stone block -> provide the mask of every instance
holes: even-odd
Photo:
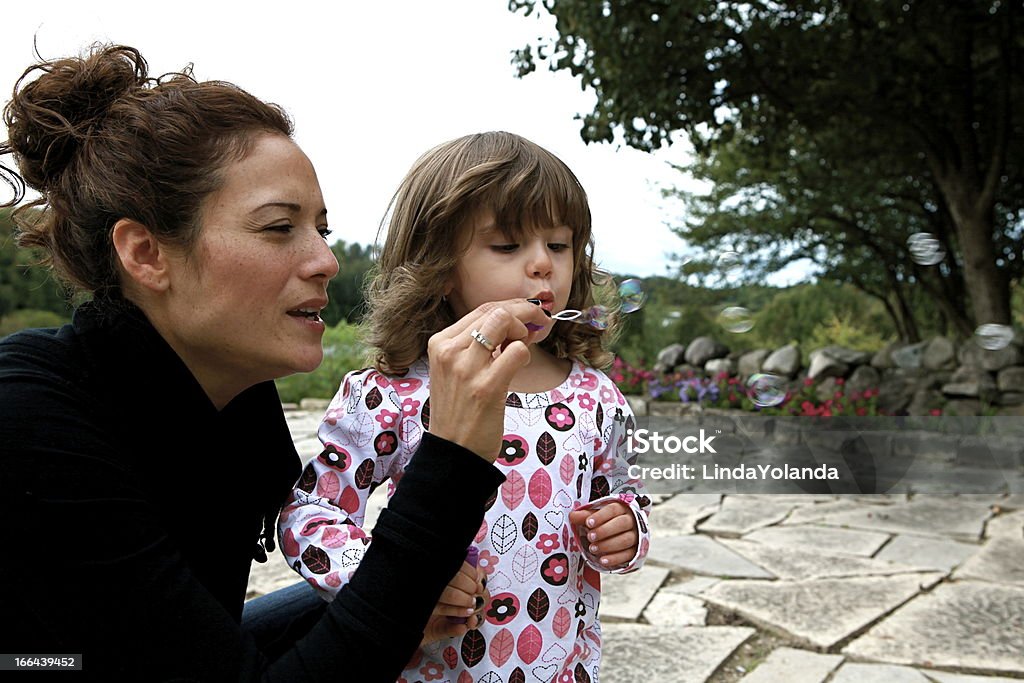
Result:
[[[801,365],[800,350],[797,345],[790,344],[782,347],[773,352],[767,357],[762,365],[762,372],[784,376],[791,378],[795,376]]]
[[[705,683],[733,652],[756,633],[754,629],[745,627],[713,626],[707,627],[667,627],[632,624],[609,624],[602,628],[603,641],[600,674],[601,683],[649,683],[653,681],[679,683]],[[534,681],[552,680],[558,669],[557,665],[548,665],[553,667],[549,675],[544,667],[535,667]]]

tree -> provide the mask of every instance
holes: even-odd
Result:
[[[328,286],[329,304],[322,314],[325,321],[330,325],[343,321],[350,323],[361,322],[365,307],[365,300],[363,290],[364,281],[374,264],[371,246],[362,246],[356,243],[348,244],[340,240],[333,244],[331,248],[339,263],[340,270],[337,276],[331,280]]]
[[[553,70],[567,69],[598,94],[595,110],[583,117],[582,137],[588,141],[612,141],[618,131],[628,145],[649,151],[671,141],[675,132],[684,132],[700,156],[709,156],[739,132],[779,167],[795,149],[794,130],[832,156],[825,160],[836,167],[845,153],[869,150],[885,160],[887,178],[914,179],[927,187],[917,194],[931,196],[932,215],[950,227],[948,238],[970,300],[969,323],[1010,323],[1010,279],[1019,270],[1020,250],[1014,244],[1024,230],[1022,159],[1024,155],[1024,87],[1020,67],[1024,44],[1024,12],[1017,2],[944,0],[863,1],[847,0],[761,0],[746,2],[607,0],[545,0],[542,6],[556,18],[558,38],[519,50],[515,59],[522,76],[547,58]],[[538,9],[535,0],[511,0],[510,9],[528,14]],[[858,207],[845,202],[840,206],[852,215]],[[920,219],[929,220],[926,205]]]

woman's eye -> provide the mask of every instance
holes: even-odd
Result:
[[[280,232],[285,233],[290,233],[293,228],[292,224],[280,224],[268,226],[266,229],[268,231]]]
[[[333,232],[332,230],[326,227],[317,228],[319,232],[320,236],[326,240],[328,236],[330,236]]]
[[[496,245],[492,246],[492,249],[504,253],[512,253],[518,248],[519,244],[505,244],[501,245]]]

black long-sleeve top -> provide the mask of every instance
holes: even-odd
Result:
[[[443,588],[456,572],[482,519],[485,502],[504,478],[496,468],[461,447],[428,434],[374,531],[374,541],[350,584],[327,609],[325,616],[278,659],[269,662],[239,625],[251,560],[266,519],[272,522],[301,469],[274,386],[268,381],[242,393],[218,412],[184,364],[137,308],[131,306],[89,303],[77,309],[72,323],[61,328],[20,332],[0,341],[0,653],[82,653],[84,673],[72,677],[102,680],[230,680],[394,682],[419,643],[424,625]],[[213,525],[224,533],[196,533]]]

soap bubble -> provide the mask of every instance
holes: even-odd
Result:
[[[726,273],[731,271],[740,265],[740,256],[738,252],[732,251],[725,251],[718,256],[716,260],[716,265],[718,269]]]
[[[628,279],[619,284],[618,293],[621,300],[621,309],[623,313],[633,313],[640,309],[646,300],[646,294],[643,290],[641,281],[637,279]]]
[[[926,266],[930,266],[938,264],[945,258],[946,252],[940,240],[930,233],[920,232],[910,236],[907,241],[907,246],[912,259],[920,265]]]
[[[727,331],[738,334],[750,331],[754,326],[753,318],[749,310],[743,307],[735,306],[731,306],[724,309],[718,316],[719,322]]]
[[[755,405],[761,407],[770,407],[778,405],[786,399],[786,392],[783,379],[775,375],[763,373],[755,373],[749,377],[747,382],[748,396]]]
[[[984,324],[975,329],[974,338],[976,344],[984,349],[991,351],[997,351],[1006,347],[1013,341],[1014,335],[1014,331],[1010,326],[998,324]]]
[[[609,312],[607,308],[599,305],[595,305],[588,310],[586,315],[588,324],[596,329],[603,330],[607,328],[609,323]]]

